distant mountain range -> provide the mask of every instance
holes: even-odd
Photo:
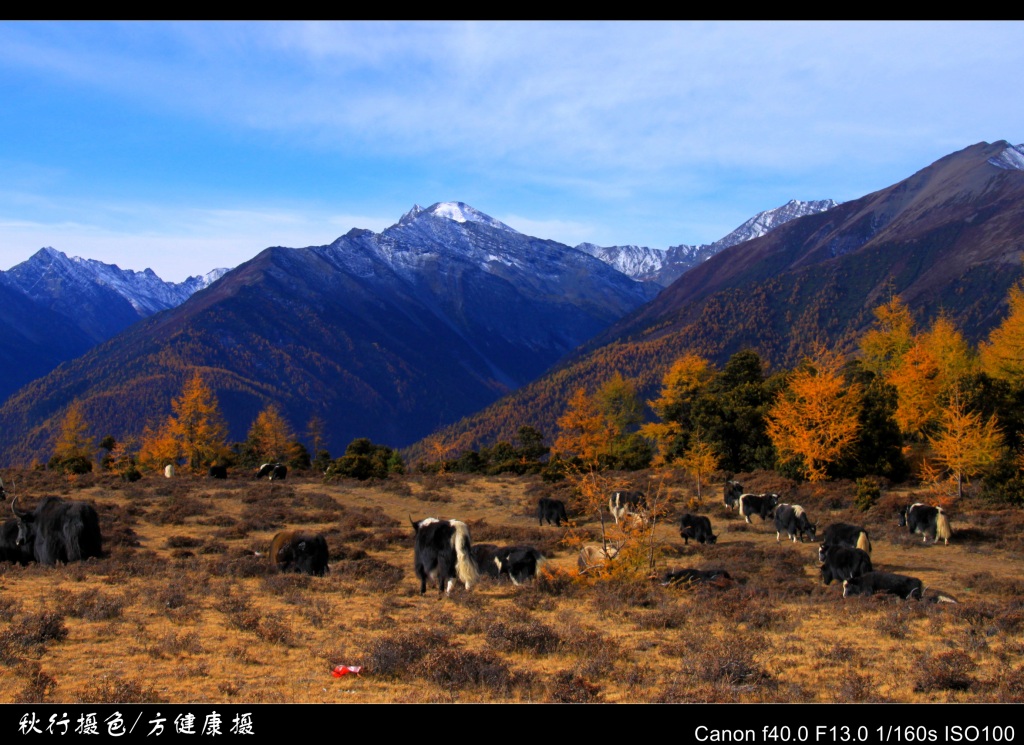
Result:
[[[796,218],[825,211],[839,205],[835,200],[820,200],[805,202],[797,200],[792,200],[783,206],[757,214],[726,236],[710,244],[673,246],[667,249],[660,249],[635,246],[622,246],[600,247],[590,243],[579,244],[576,248],[586,252],[608,263],[634,279],[654,282],[662,286],[668,286],[689,270],[729,247],[759,237]]]
[[[80,401],[96,435],[135,436],[149,423],[162,419],[187,378],[198,369],[217,393],[234,439],[242,439],[259,410],[276,402],[299,433],[315,413],[327,423],[327,447],[336,454],[355,436],[403,447],[443,427],[447,442],[473,446],[512,436],[520,424],[532,424],[549,434],[575,386],[593,387],[617,371],[638,381],[646,395],[655,390],[668,363],[689,349],[720,363],[744,348],[756,349],[770,369],[792,366],[817,342],[849,350],[872,319],[872,309],[898,291],[923,323],[945,310],[974,342],[1000,320],[1007,289],[1021,274],[1021,236],[1024,232],[1024,147],[982,142],[938,161],[899,183],[851,202],[795,202],[762,214],[713,245],[665,249],[572,247],[525,235],[461,202],[414,208],[382,233],[356,229],[325,246],[267,249],[243,264],[196,291],[184,286],[179,296],[149,280],[152,274],[128,272],[46,250],[0,277],[0,340],[35,345],[36,359],[0,348],[8,367],[56,364],[46,345],[83,351],[10,395],[0,408],[0,451],[7,462],[48,456],[60,417],[72,401]],[[114,323],[98,317],[118,307]],[[674,270],[685,273],[663,288]]]
[[[390,444],[406,445],[438,427],[474,411],[535,377],[596,333],[649,300],[658,288],[632,279],[587,254],[555,242],[526,236],[462,203],[442,203],[425,210],[417,206],[381,234],[356,229],[325,247],[269,248],[175,308],[150,316],[14,394],[0,410],[0,452],[28,455],[46,451],[62,411],[74,399],[80,399],[97,433],[138,434],[148,422],[167,416],[170,400],[196,368],[202,372],[219,396],[234,438],[241,439],[261,408],[275,401],[300,433],[314,413],[326,420],[328,446],[337,453],[354,437],[365,436]]]
[[[617,372],[638,381],[642,395],[653,397],[670,362],[691,350],[721,365],[736,352],[749,348],[757,351],[769,370],[793,367],[819,343],[851,352],[874,319],[872,310],[898,292],[923,327],[943,311],[973,344],[984,337],[1005,315],[1008,288],[1021,277],[1024,237],[1024,146],[1001,142],[980,143],[947,156],[897,184],[822,212],[791,220],[766,235],[730,247],[692,269],[648,303],[597,335],[543,376],[482,411],[439,432],[444,441],[457,447],[471,447],[513,437],[519,425],[530,424],[551,435],[570,395],[578,387],[592,389]]]
[[[150,418],[164,414],[189,365],[205,369],[221,396],[235,438],[241,439],[256,412],[269,401],[277,401],[300,430],[313,413],[332,416],[328,437],[335,449],[364,434],[400,446],[479,408],[532,379],[584,341],[656,295],[667,272],[682,271],[681,249],[636,249],[660,255],[660,270],[643,272],[639,282],[586,252],[523,234],[465,204],[454,202],[414,208],[381,234],[356,229],[327,246],[300,249],[272,248],[231,272],[220,270],[176,284],[163,282],[152,271],[134,272],[46,248],[0,277],[0,291],[8,286],[29,301],[9,304],[8,315],[24,305],[22,328],[31,328],[31,319],[46,326],[30,340],[51,354],[41,357],[27,375],[12,369],[2,393],[41,378],[8,400],[0,419],[9,423],[0,440],[26,454],[44,451],[58,415],[73,397],[91,401],[97,433],[137,434]],[[795,203],[756,216],[721,241],[694,249],[705,257],[749,232],[770,229],[803,210],[832,206],[835,202]],[[181,306],[181,310],[129,329],[141,319]],[[26,428],[36,431],[31,444],[17,445]],[[198,293],[224,275],[223,285]],[[58,363],[85,356],[54,371]]]
[[[193,276],[180,283],[165,282],[149,269],[138,272],[93,260],[72,257],[47,246],[27,260],[5,272],[0,271],[0,295],[10,298],[0,311],[0,339],[3,343],[0,359],[7,363],[0,370],[0,401],[28,382],[50,371],[59,363],[76,357],[94,345],[110,338],[134,323],[157,312],[179,305],[199,289],[207,286],[229,270],[217,269],[203,276]]]

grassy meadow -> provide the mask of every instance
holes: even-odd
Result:
[[[896,506],[925,496],[907,491],[886,491],[866,513],[853,509],[854,484],[794,485],[771,473],[739,474],[747,491],[778,491],[786,502],[802,504],[821,527],[839,521],[863,524],[871,534],[875,569],[913,575],[960,600],[957,604],[906,601],[884,596],[842,599],[841,584],[821,585],[815,543],[777,542],[774,528],[754,517],[752,526],[722,506],[719,483],[697,505],[687,484],[658,481],[668,511],[652,530],[657,573],[685,567],[726,569],[735,580],[721,586],[665,587],[642,572],[580,578],[565,528],[536,524],[535,503],[541,495],[565,499],[576,522],[573,534],[601,538],[598,516],[576,513],[570,488],[531,477],[401,476],[382,481],[324,483],[316,478],[291,475],[284,482],[150,476],[130,485],[105,474],[69,480],[49,472],[4,473],[26,507],[49,494],[92,502],[100,514],[106,557],[60,567],[0,565],[0,702],[947,702],[1024,701],[1024,512],[965,499],[952,514],[953,540],[934,546],[896,526]],[[423,597],[413,571],[411,517],[457,518],[469,524],[474,542],[532,544],[549,558],[538,581],[522,586],[485,578],[468,593],[460,586],[447,598],[431,586]],[[275,531],[294,528],[320,530],[330,546],[331,572],[323,578],[277,573],[265,555]],[[682,544],[677,517],[689,506],[710,517],[719,539],[717,545]],[[334,678],[330,672],[338,664],[363,666],[362,674]],[[635,487],[648,488],[659,475],[622,474]]]

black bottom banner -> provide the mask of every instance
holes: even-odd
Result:
[[[421,733],[425,727],[443,728],[430,738],[502,737],[552,739],[570,737],[608,742],[608,738],[629,737],[631,741],[670,737],[672,744],[747,743],[758,745],[897,745],[927,743],[1024,743],[1024,707],[1018,704],[454,704],[205,704],[0,704],[0,742],[82,740],[178,740],[231,742],[268,738],[284,739],[306,735],[341,743],[346,740],[387,739]]]

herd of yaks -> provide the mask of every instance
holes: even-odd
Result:
[[[822,581],[826,586],[834,580],[843,582],[843,597],[881,593],[894,595],[907,599],[927,599],[933,602],[957,602],[945,592],[933,591],[926,595],[922,581],[916,577],[874,570],[871,560],[871,542],[866,528],[843,523],[835,523],[825,528],[818,551],[819,569]],[[803,506],[780,503],[778,493],[756,494],[744,493],[740,482],[726,481],[723,490],[723,502],[727,508],[737,510],[749,525],[754,514],[763,520],[773,518],[778,542],[784,532],[794,542],[809,537],[812,541],[817,540],[817,523],[812,523]],[[948,517],[942,508],[921,503],[914,503],[899,509],[897,524],[913,534],[920,534],[926,543],[930,538],[934,544],[941,540],[947,545],[952,535]]]
[[[439,593],[449,593],[457,580],[468,589],[484,574],[498,579],[506,575],[516,586],[534,577],[545,556],[534,546],[518,545],[472,544],[465,522],[428,517],[418,521],[410,519],[414,532],[414,570],[423,594],[429,581],[437,583]],[[86,502],[66,500],[53,496],[42,499],[33,511],[18,509],[16,497],[11,505],[15,517],[0,524],[0,561],[52,565],[102,556],[102,538],[96,509]],[[937,602],[957,602],[948,594],[931,590],[927,596],[920,578],[874,570],[870,556],[872,544],[864,527],[837,522],[824,529],[818,553],[822,583],[843,582],[843,596],[882,593]],[[746,494],[737,481],[726,481],[722,498],[727,509],[736,510],[749,524],[753,515],[774,520],[777,542],[785,532],[792,541],[817,540],[817,528],[800,505],[780,504],[778,493]],[[329,551],[324,535],[312,531],[281,531],[272,538],[269,558],[279,571],[322,576],[329,571]],[[898,524],[926,540],[950,542],[951,532],[948,518],[942,508],[915,502],[899,511]],[[641,520],[647,507],[644,493],[637,491],[614,491],[609,498],[609,510],[617,523],[631,515]],[[689,568],[670,571],[661,576],[662,585],[692,584],[699,582],[728,583],[732,578],[725,569],[703,570]],[[679,522],[680,536],[686,544],[692,539],[703,545],[717,542],[708,517],[685,512]],[[621,546],[607,543],[583,545],[576,560],[580,572],[585,573],[614,559]],[[563,501],[540,497],[537,507],[538,523],[559,526],[569,518]],[[271,477],[277,463],[259,468],[258,478]],[[0,502],[7,498],[0,479]]]

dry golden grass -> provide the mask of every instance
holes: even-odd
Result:
[[[0,565],[0,702],[108,702],[759,701],[1021,701],[1024,697],[1023,514],[969,503],[954,517],[952,545],[928,546],[895,526],[893,506],[914,495],[888,492],[867,514],[853,511],[853,484],[795,487],[770,474],[748,475],[747,488],[778,490],[786,501],[802,503],[822,525],[841,520],[868,525],[876,568],[912,575],[959,598],[960,604],[933,604],[883,597],[842,599],[840,585],[820,585],[815,544],[777,543],[771,525],[747,525],[712,497],[697,508],[713,521],[718,545],[684,547],[673,520],[691,498],[678,484],[668,484],[670,513],[655,530],[660,571],[684,567],[725,568],[737,581],[728,587],[667,588],[644,578],[574,579],[575,554],[560,543],[565,528],[538,527],[532,509],[541,494],[571,499],[571,494],[533,478],[409,477],[376,484],[326,484],[298,477],[279,483],[149,478],[131,486],[89,476],[71,485],[46,473],[18,476],[18,492],[31,503],[49,493],[92,502],[101,514],[107,558],[61,567]],[[469,593],[460,588],[444,599],[432,587],[421,597],[413,574],[411,517],[459,518],[470,524],[474,541],[535,544],[550,557],[546,578],[523,588],[486,579]],[[324,578],[278,574],[253,551],[266,551],[273,533],[286,527],[323,531],[331,551],[331,572]],[[362,676],[331,677],[337,664],[364,665]],[[600,523],[578,517],[582,531],[599,538]]]

